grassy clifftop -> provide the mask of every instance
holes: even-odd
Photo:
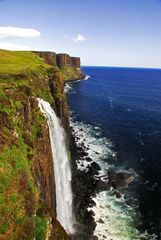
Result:
[[[31,52],[15,52],[0,50],[0,217],[0,240],[30,240],[34,239],[39,240],[51,239],[63,240],[67,240],[68,237],[55,218],[55,212],[53,175],[53,171],[51,153],[47,123],[44,117],[38,108],[37,97],[40,97],[52,103],[55,108],[61,108],[61,104],[64,100],[63,92],[58,70],[49,65],[45,64],[43,60]],[[51,93],[51,87],[55,91]]]
[[[51,100],[49,94],[50,96],[50,93],[48,83],[46,79],[46,81],[43,79],[47,78],[52,68],[52,66],[45,64],[43,60],[32,52],[24,51],[12,51],[0,50],[0,85],[1,89],[2,89],[7,86],[8,88],[13,89],[18,89],[22,86],[24,89],[26,86],[26,90],[30,91],[30,95],[37,96],[41,95],[40,96],[47,100]]]
[[[42,58],[39,57],[33,53],[28,51],[12,51],[0,50],[0,74],[5,77],[5,76],[10,74],[15,76],[18,75],[22,74],[22,75],[42,73],[43,72],[44,73],[50,68],[49,65],[45,64]]]

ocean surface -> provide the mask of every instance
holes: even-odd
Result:
[[[91,77],[86,80],[73,82],[66,85],[67,98],[71,115],[71,122],[76,134],[84,140],[89,149],[88,153],[92,159],[100,165],[102,170],[99,175],[106,173],[110,170],[118,172],[121,171],[129,173],[133,175],[133,180],[128,187],[119,189],[122,197],[118,199],[113,193],[113,189],[98,194],[94,199],[97,205],[91,209],[95,212],[95,219],[97,226],[94,233],[100,240],[104,239],[121,240],[141,240],[146,239],[150,240],[157,239],[161,239],[161,70],[154,69],[121,68],[109,67],[83,67],[82,71],[87,75]],[[78,161],[78,167],[84,171],[89,163]]]

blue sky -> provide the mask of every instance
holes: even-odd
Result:
[[[0,0],[0,48],[21,49],[27,49],[48,50],[58,52],[66,52],[74,56],[80,56],[83,65],[112,66],[152,67],[161,67],[161,0],[47,0],[43,1],[37,0],[30,0],[26,1],[18,0]],[[21,32],[26,31],[24,36]],[[13,28],[6,28],[10,26]]]

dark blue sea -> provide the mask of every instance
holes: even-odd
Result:
[[[130,182],[128,187],[120,189],[122,197],[119,199],[112,194],[113,189],[98,194],[95,198],[96,205],[93,209],[97,225],[95,233],[99,240],[104,239],[103,234],[107,239],[120,240],[126,240],[161,239],[161,69],[146,69],[128,68],[106,67],[83,67],[82,71],[91,78],[87,78],[89,79],[66,84],[67,96],[69,107],[71,114],[71,121],[77,135],[80,135],[86,142],[89,148],[89,154],[93,160],[100,164],[102,170],[102,174],[109,169],[115,170],[116,172],[123,171],[131,173],[134,179]],[[78,161],[78,165],[84,172],[88,163],[83,163]],[[104,223],[99,222],[100,217]]]

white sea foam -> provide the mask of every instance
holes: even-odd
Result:
[[[87,80],[91,77],[87,75],[88,76],[85,76],[84,80]]]
[[[135,213],[134,209],[126,204],[123,198],[119,199],[112,195],[112,192],[108,191],[105,191],[98,194],[97,195],[93,200],[95,201],[96,205],[88,210],[93,210],[95,214],[96,229],[95,230],[94,235],[98,237],[99,240],[104,240],[106,236],[106,240],[142,240],[147,240],[145,239],[151,240],[155,240],[157,236],[153,235],[149,236],[146,232],[144,234],[140,234],[138,230],[136,228],[134,223],[138,221],[136,211]]]
[[[155,240],[157,236],[153,235],[149,236],[146,232],[144,234],[140,234],[136,227],[139,220],[137,218],[137,205],[134,204],[133,208],[129,206],[124,199],[124,194],[119,200],[113,192],[115,190],[111,188],[111,190],[106,191],[98,193],[93,199],[96,205],[88,209],[93,211],[95,215],[94,217],[96,224],[96,228],[93,234],[98,237],[98,240],[105,240],[103,239],[112,240]],[[97,126],[93,127],[93,126],[89,124],[85,124],[81,122],[73,121],[71,118],[71,126],[73,127],[75,135],[77,139],[77,146],[81,146],[83,141],[85,146],[89,157],[99,164],[101,167],[100,175],[107,173],[110,168],[118,170],[115,165],[115,161],[117,161],[117,156],[113,149],[113,145],[110,140],[102,136],[101,129]],[[85,160],[78,159],[77,162],[78,170],[86,171],[90,163]],[[113,159],[113,165],[108,163],[108,158]],[[120,171],[125,170],[123,167],[121,170],[119,166]],[[135,202],[135,199],[132,200]]]
[[[72,82],[78,82],[82,81],[87,80],[91,77],[90,76],[86,76],[82,79],[73,80]]]
[[[82,81],[87,80],[91,77],[89,76],[85,76],[85,78],[83,79],[74,80],[70,82],[65,83],[65,93],[67,93],[71,92],[73,90],[72,85],[73,82],[78,82]],[[72,92],[72,93],[73,93],[74,92]]]
[[[64,91],[65,89],[65,93],[66,93],[72,90],[72,86],[68,83],[66,83],[65,86]]]
[[[116,161],[116,154],[112,149],[112,144],[109,140],[104,137],[101,137],[101,131],[99,127],[94,127],[89,124],[84,124],[80,122],[77,122],[71,121],[71,126],[73,127],[75,136],[77,137],[77,146],[80,147],[83,142],[86,147],[87,147],[86,152],[87,152],[89,157],[95,162],[99,163],[100,166],[102,170],[100,172],[101,175],[107,173],[104,171],[115,166],[110,164],[109,164],[107,160],[109,157]],[[85,160],[82,160],[78,159],[77,161],[78,167],[79,170],[86,171],[88,166],[91,164]]]

